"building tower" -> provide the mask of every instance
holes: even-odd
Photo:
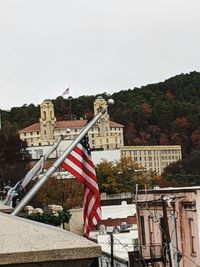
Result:
[[[110,130],[109,123],[109,115],[107,109],[106,110],[106,112],[105,112],[97,123],[97,124],[99,127],[99,132],[100,136],[104,136],[109,135]],[[103,97],[100,96],[96,98],[94,102],[94,114],[97,114],[100,108],[106,108],[107,105],[107,103]]]
[[[40,106],[40,110],[41,116],[39,120],[40,122],[40,128],[41,138],[41,142],[47,144],[51,144],[55,141],[54,138],[54,129],[56,120],[54,112],[54,108],[53,103],[49,100],[45,100]]]

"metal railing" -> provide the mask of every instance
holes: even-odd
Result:
[[[108,195],[105,193],[101,193],[101,200],[105,200],[116,199],[122,199],[133,198],[134,195],[132,193],[128,193],[116,194]]]
[[[166,260],[166,247],[161,244],[148,244],[144,245],[140,245],[134,246],[134,251],[130,252],[129,253],[129,257],[130,265],[131,267],[140,266],[147,266],[148,263],[154,264],[156,262],[165,262]]]

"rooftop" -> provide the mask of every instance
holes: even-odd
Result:
[[[10,215],[0,213],[0,219],[1,223],[0,232],[0,265],[27,263],[63,261],[73,260],[88,259],[99,257],[101,254],[100,246],[84,238],[71,233],[65,230],[52,226],[36,222]]]
[[[59,121],[55,122],[55,129],[75,128],[82,128],[87,124],[87,120],[81,119],[79,120],[75,120],[63,121]],[[25,128],[20,130],[19,133],[25,132],[36,131],[40,131],[40,123],[35,123]],[[110,127],[124,127],[123,125],[112,121],[109,121],[110,125]]]
[[[122,204],[120,205],[106,206],[102,206],[102,220],[104,220],[110,218],[125,218],[129,216],[134,216],[136,213],[136,208],[135,204],[127,204],[126,201],[122,201]]]
[[[175,149],[180,150],[181,148],[181,146],[179,145],[154,145],[150,146],[148,145],[142,146],[144,145],[138,146],[132,145],[134,146],[124,146],[119,149],[124,150],[164,150],[173,149],[177,150]]]
[[[163,187],[165,188],[156,187],[151,189],[145,190],[138,190],[138,194],[146,194],[161,193],[159,194],[166,193],[183,192],[188,192],[200,190],[200,186],[190,186],[186,187]]]

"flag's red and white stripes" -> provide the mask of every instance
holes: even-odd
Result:
[[[94,166],[91,157],[91,155],[87,137],[85,137],[73,150],[67,157],[61,165],[64,169],[68,171],[80,181],[84,186],[83,214],[84,220],[85,236],[88,237],[91,228],[97,224],[101,217],[100,199],[100,195],[98,186]]]

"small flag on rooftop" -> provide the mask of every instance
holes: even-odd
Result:
[[[62,96],[68,95],[69,93],[69,87],[63,92]]]

